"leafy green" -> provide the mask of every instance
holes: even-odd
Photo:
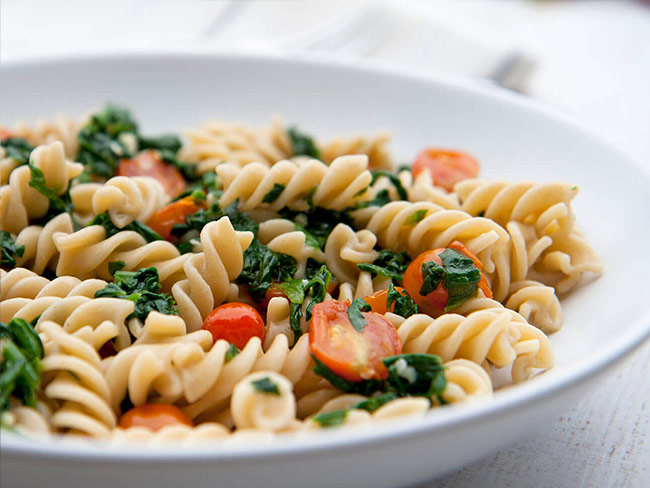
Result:
[[[354,328],[359,332],[363,332],[364,327],[368,324],[365,318],[362,314],[362,312],[367,312],[371,310],[371,306],[367,303],[361,298],[355,298],[347,309],[347,314]]]
[[[356,404],[351,408],[365,410],[369,412],[373,412],[382,406],[399,397],[395,392],[391,392],[371,397]]]
[[[141,235],[147,242],[151,242],[164,239],[160,235],[144,224],[136,220],[121,228],[116,227],[111,220],[107,212],[96,215],[88,225],[88,226],[95,225],[101,225],[106,230],[106,238],[111,237],[122,231],[133,231]]]
[[[294,211],[287,208],[280,210],[280,215],[284,218],[292,221],[300,226],[300,230],[312,237],[318,242],[318,247],[324,249],[327,238],[334,228],[340,223],[352,226],[354,221],[347,211],[330,210],[320,207],[314,207],[312,203],[309,210],[300,212]],[[310,240],[311,245],[315,244],[313,240]],[[307,197],[308,203],[310,199]]]
[[[18,163],[18,165],[23,165],[29,162],[30,155],[33,148],[26,139],[14,137],[10,137],[0,141],[0,145],[5,148],[6,156],[12,159]]]
[[[43,347],[39,337],[30,324],[19,318],[14,318],[8,324],[0,323],[0,346],[1,350],[0,371],[0,413],[8,410],[10,406],[10,397],[14,396],[27,406],[36,407],[36,393],[40,385],[42,369],[40,361],[44,355]]]
[[[134,317],[144,321],[150,312],[155,311],[165,314],[172,315],[178,314],[175,302],[168,293],[159,293],[161,286],[156,268],[151,267],[141,269],[135,272],[118,270],[114,272],[114,283],[109,283],[103,289],[96,291],[94,298],[111,297],[126,299],[135,303],[134,312],[127,319]]]
[[[76,159],[84,165],[88,174],[109,178],[113,176],[118,167],[120,159],[133,157],[134,155],[121,137],[122,134],[132,134],[136,136],[138,129],[128,110],[119,106],[107,105],[104,109],[93,115],[89,121],[81,130],[77,137],[80,147]]]
[[[255,389],[261,393],[277,395],[281,395],[278,385],[271,380],[268,376],[267,376],[257,380],[253,381],[252,384]]]
[[[231,343],[229,346],[228,350],[226,351],[224,359],[226,364],[227,363],[229,362],[240,353],[240,351],[235,345]]]
[[[211,195],[214,200],[218,200],[221,192],[218,189],[218,178],[216,172],[208,172],[201,175],[200,179],[199,179],[188,186],[185,191],[184,191],[177,196],[171,201],[177,201],[187,196],[191,196],[198,191],[202,191],[206,196]]]
[[[378,391],[381,391],[385,386],[383,381],[377,380],[364,380],[356,382],[347,380],[339,376],[312,354],[315,364],[313,368],[314,373],[321,376],[327,380],[336,388],[347,393],[354,393],[369,396]]]
[[[265,194],[262,200],[262,203],[271,203],[275,201],[279,197],[286,187],[279,183],[274,183],[273,188],[269,192]]]
[[[399,253],[395,253],[389,250],[381,250],[375,260],[372,264],[366,263],[357,264],[358,268],[363,271],[367,271],[375,274],[392,278],[394,280],[402,280],[404,274],[411,260],[411,259],[405,250]]]
[[[251,294],[256,300],[260,301],[270,286],[272,282],[282,282],[291,280],[296,271],[296,260],[291,256],[285,254],[272,251],[266,246],[262,244],[255,238],[251,244],[244,253],[244,263],[242,271],[237,279],[237,283],[248,285],[248,289]]]
[[[246,213],[238,209],[238,199],[224,209],[221,209],[217,201],[208,210],[202,209],[185,217],[185,223],[181,224],[175,224],[172,229],[172,234],[178,236],[182,236],[187,232],[191,230],[195,230],[200,232],[207,223],[218,220],[224,216],[228,217],[234,229],[240,231],[252,231],[256,236],[260,225]]]
[[[387,310],[391,310],[392,305],[395,305],[393,312],[394,313],[403,317],[406,318],[418,313],[418,308],[415,302],[406,290],[398,291],[391,282],[387,296]]]
[[[442,396],[447,383],[444,372],[445,368],[440,357],[427,354],[402,354],[382,359],[383,363],[388,369],[388,377],[387,381],[395,392],[400,396],[423,396],[429,398],[436,396],[441,403],[445,403]]]
[[[65,212],[70,212],[73,208],[68,191],[59,197],[58,192],[59,189],[52,189],[46,185],[44,174],[42,170],[29,163],[30,175],[29,186],[35,189],[40,193],[49,199],[50,206],[49,207],[48,214],[52,216]]]
[[[300,225],[298,223],[294,223],[295,229],[304,233],[305,235],[305,242],[308,246],[313,247],[319,249],[321,248],[321,242],[317,238],[304,228]]]
[[[303,155],[311,157],[319,160],[321,156],[319,150],[315,144],[313,138],[299,131],[294,125],[287,130],[293,149],[293,156]]]
[[[400,200],[408,200],[408,195],[406,190],[403,186],[397,175],[389,171],[383,170],[377,170],[372,172],[372,177],[371,184],[372,186],[379,177],[386,177],[395,188]]]
[[[445,276],[445,270],[441,265],[431,259],[422,263],[421,268],[421,272],[423,279],[423,283],[419,292],[420,296],[425,296],[437,289]]]
[[[405,225],[414,225],[422,220],[426,217],[427,213],[427,209],[421,209],[417,210],[410,216],[404,221]]]
[[[177,159],[177,154],[182,145],[180,139],[175,135],[168,134],[155,137],[145,137],[138,134],[138,144],[140,150],[151,149],[158,151],[162,160],[177,168],[183,175],[186,180],[193,181],[198,180],[197,169],[196,165],[185,163]]]
[[[374,206],[381,207],[391,202],[390,194],[387,189],[381,189],[372,200],[366,201],[356,202],[354,207],[349,210],[353,210],[370,207]],[[364,189],[359,193],[363,193]]]
[[[12,269],[16,264],[16,257],[22,257],[25,250],[25,246],[16,246],[16,245],[10,233],[3,230],[0,233],[1,257],[0,263],[3,268]]]
[[[481,274],[474,264],[472,259],[453,249],[448,248],[439,255],[445,272],[443,286],[448,290],[449,298],[444,312],[446,312],[460,305],[470,298],[477,295],[478,285],[481,279]]]
[[[349,409],[345,410],[337,410],[330,412],[322,413],[317,415],[312,418],[313,421],[318,423],[321,427],[326,428],[338,426],[344,423],[346,417]]]

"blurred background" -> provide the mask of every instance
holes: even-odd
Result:
[[[437,73],[500,85],[567,112],[640,161],[650,164],[650,1],[435,0],[380,0],[140,1],[101,0],[61,1],[2,0],[0,4],[0,63],[75,55],[92,56],[103,53],[158,51],[243,52],[353,63],[389,64],[407,73]],[[650,443],[648,414],[650,349],[647,344],[604,384],[545,430],[476,464],[426,486],[650,486]]]

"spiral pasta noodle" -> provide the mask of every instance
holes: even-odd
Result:
[[[354,283],[357,281],[360,271],[356,264],[365,263],[371,263],[376,259],[378,252],[374,249],[377,239],[373,233],[367,230],[363,230],[356,232],[351,228],[344,224],[338,224],[328,237],[325,246],[325,261],[328,267],[337,278],[343,282]]]
[[[77,153],[79,145],[77,141],[77,135],[86,121],[86,117],[74,119],[61,116],[52,121],[48,120],[40,120],[31,126],[24,123],[19,123],[9,131],[15,137],[24,138],[33,146],[37,146],[45,144],[49,144],[56,141],[60,141],[63,145],[66,157],[70,158],[74,158]]]
[[[323,143],[320,146],[322,160],[329,164],[340,156],[356,154],[365,154],[368,158],[368,168],[375,169],[390,170],[394,168],[394,163],[388,148],[390,137],[388,133],[383,132],[373,136],[360,135],[351,137],[338,137]]]

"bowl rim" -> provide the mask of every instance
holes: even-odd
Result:
[[[0,445],[3,455],[14,455],[56,460],[82,460],[105,463],[180,462],[184,464],[261,458],[270,459],[283,457],[287,455],[302,456],[333,450],[354,450],[369,444],[386,444],[399,439],[425,436],[455,428],[459,425],[480,422],[508,413],[532,403],[550,399],[602,373],[643,345],[650,336],[650,304],[599,358],[588,357],[574,365],[566,366],[561,375],[541,375],[516,387],[501,391],[488,401],[456,406],[452,409],[442,409],[417,420],[383,425],[382,429],[368,430],[349,428],[303,436],[279,436],[270,444],[228,444],[207,449],[205,445],[185,446],[179,450],[149,448],[144,452],[135,445],[115,447],[87,440],[81,441],[75,439],[38,442],[16,435],[0,435]],[[620,156],[620,160],[632,166],[650,183],[650,166],[631,156],[581,121],[557,109],[521,95],[490,84],[444,73],[433,73],[420,70],[404,73],[397,67],[370,60],[352,62],[348,60],[290,58],[274,53],[219,52],[180,48],[143,51],[84,53],[55,58],[48,57],[6,61],[0,62],[0,72],[18,71],[25,68],[54,68],[82,64],[126,62],[158,63],[168,61],[238,62],[279,64],[323,68],[355,74],[370,74],[394,78],[402,82],[417,82],[499,101],[536,116],[546,118],[568,130],[576,132]]]

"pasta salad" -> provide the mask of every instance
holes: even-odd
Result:
[[[585,273],[602,273],[600,260],[576,227],[571,204],[579,189],[573,184],[479,180],[479,162],[465,152],[427,147],[409,165],[397,166],[390,155],[388,134],[352,136],[320,141],[276,119],[263,129],[212,121],[178,135],[143,135],[128,109],[110,105],[80,120],[65,119],[0,129],[0,234],[2,249],[0,284],[0,420],[3,428],[31,435],[75,435],[102,439],[111,443],[187,443],[273,436],[420,415],[456,403],[487,399],[499,387],[528,380],[554,366],[554,354],[548,336],[563,326],[559,296],[570,291]]]

